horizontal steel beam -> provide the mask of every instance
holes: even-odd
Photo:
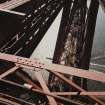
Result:
[[[57,72],[50,72],[52,73],[59,78],[65,82],[69,85],[73,87],[73,88],[78,90],[80,92],[88,92],[82,88],[75,83],[71,80],[66,78],[64,75]],[[94,101],[103,105],[104,103],[99,99],[94,96],[89,96],[88,94],[88,97],[92,99]]]
[[[6,54],[0,53],[0,59],[5,60],[12,62],[13,62],[17,65],[16,66],[24,68],[28,68],[29,70],[31,69],[36,70],[36,72],[40,71],[39,69],[37,70],[37,68],[44,69],[45,69],[51,72],[52,73],[56,74],[55,75],[71,85],[72,86],[79,90],[79,91],[86,92],[86,91],[78,86],[72,82],[69,82],[71,81],[67,79],[66,80],[64,76],[63,78],[61,74],[58,73],[67,74],[73,75],[73,71],[77,73],[78,74],[75,74],[75,76],[81,76],[81,74],[83,71],[83,75],[84,74],[84,70],[73,68],[60,65],[53,64],[41,63],[40,61],[26,58],[21,57],[8,54]],[[101,73],[95,73],[90,71],[86,71],[86,72],[88,75],[88,76],[86,75],[86,77],[85,76],[85,75],[83,76],[82,77],[87,78],[90,79],[90,78],[89,74],[90,75],[92,76],[93,74],[93,76],[101,74],[102,77],[104,75],[105,77],[105,74]],[[90,98],[97,102],[102,104],[103,105],[104,105],[104,103],[98,99],[92,96],[89,96]],[[95,78],[95,80],[99,81],[101,80],[99,78],[97,79]],[[92,80],[93,79],[94,81],[94,78],[91,77]],[[39,77],[38,80],[40,81]],[[103,80],[101,81],[102,83],[103,81]],[[76,71],[77,69],[77,72]],[[79,75],[78,73],[79,72]]]
[[[51,92],[51,94],[63,96],[69,96],[73,95],[86,96],[96,96],[100,97],[101,96],[105,96],[105,92]]]
[[[75,76],[89,79],[101,82],[105,82],[105,74],[100,72],[87,71],[85,70],[75,68],[71,67],[64,66],[62,65],[52,64],[48,63],[50,64],[43,62],[45,63],[39,62],[41,61],[26,58],[12,55],[8,54],[0,53],[0,59],[5,60],[19,64],[20,67],[24,67],[30,69],[34,69],[35,71],[35,68],[39,68],[44,69],[49,71],[58,72],[62,74],[66,74]]]
[[[30,91],[31,89],[34,93],[35,92],[42,94],[47,95],[56,99],[70,103],[72,103],[76,105],[83,105],[78,102],[73,101],[73,100],[68,99],[64,97],[54,95],[53,93],[45,92],[42,90],[40,90],[33,88],[30,89],[26,87],[23,85],[18,84],[7,80],[1,79],[0,81],[5,82],[3,83],[8,83],[6,84],[13,86],[11,85],[16,86],[20,88],[25,89],[26,89]],[[17,100],[20,100],[21,103],[22,101],[26,103],[26,102],[22,100],[11,96],[8,97],[13,98]],[[2,94],[3,93],[0,93],[0,97]],[[3,94],[7,96],[9,95]],[[27,102],[29,105],[30,103]]]

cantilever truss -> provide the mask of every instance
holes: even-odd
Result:
[[[46,96],[48,100],[49,105],[54,105],[63,104],[64,102],[71,103],[74,105],[84,105],[79,102],[74,101],[70,99],[66,98],[66,96],[71,96],[73,95],[85,97],[92,100],[91,101],[91,102],[95,103],[91,105],[93,105],[97,104],[101,105],[105,105],[105,102],[100,99],[101,96],[103,96],[103,100],[105,100],[105,92],[88,92],[77,85],[71,80],[64,77],[64,74],[72,75],[75,76],[80,77],[97,81],[105,83],[105,75],[104,73],[88,71],[83,70],[75,68],[59,65],[55,64],[51,64],[40,62],[39,60],[35,60],[17,56],[1,53],[0,54],[0,60],[9,61],[7,62],[11,62],[15,65],[13,67],[0,75],[0,81],[9,85],[18,87],[25,90],[31,91],[42,94],[42,95],[46,95]],[[66,83],[68,84],[77,90],[78,91],[72,92],[51,92],[46,81],[44,79],[40,71],[43,71],[41,70],[46,70],[51,73],[58,77]],[[23,84],[21,84],[15,83],[4,78],[14,72],[20,70],[19,68],[26,68],[29,70],[33,70],[33,72],[37,80],[40,84],[40,86],[31,81],[30,79],[20,73],[17,74],[28,84],[21,85]],[[23,101],[23,100],[18,98],[14,98],[13,96],[8,95],[4,93],[0,93],[0,102],[2,101],[6,103],[6,102],[9,103],[16,105],[22,105],[18,103],[21,102],[26,103],[26,105],[36,105],[29,102]],[[15,102],[12,101],[15,100]],[[42,104],[37,104],[40,105]]]
[[[62,8],[63,6],[63,0],[43,0],[37,4],[35,1],[34,5],[35,4],[32,9],[30,13],[25,15],[21,17],[23,18],[21,22],[22,28],[22,29],[15,33],[14,34],[12,38],[5,44],[0,48],[0,52],[6,53],[13,54],[26,57],[30,57],[30,56],[37,46],[42,39],[45,34],[51,25]],[[15,14],[19,14],[20,17],[20,15],[20,13],[15,12],[10,13],[10,11],[4,10],[6,11],[0,11],[1,13],[3,12],[4,14],[8,13],[6,14],[11,14],[12,15],[12,13]],[[24,49],[31,49],[28,52]],[[8,16],[5,16],[5,18],[7,17],[8,19]],[[24,15],[25,14],[21,14],[22,15]]]

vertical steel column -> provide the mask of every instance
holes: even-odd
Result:
[[[65,42],[67,38],[67,34],[66,31],[67,25],[69,21],[70,10],[71,6],[72,0],[65,0],[63,4],[63,10],[61,22],[59,31],[56,45],[54,54],[53,59],[53,63],[60,64],[60,58],[62,54],[62,53],[64,50]],[[50,74],[49,77],[49,83],[50,85],[53,81],[55,77],[53,74]]]
[[[98,10],[99,8],[99,4],[98,0],[91,0],[91,2],[87,18],[87,22],[86,26],[84,42],[82,53],[81,68],[84,69],[88,70],[89,68],[90,61],[91,55],[92,46],[93,42],[94,35],[96,23]],[[86,90],[87,87],[87,83],[86,85],[87,81],[88,80],[83,80],[84,87]]]
[[[66,31],[67,25],[69,21],[70,10],[71,6],[72,0],[65,0],[64,4],[63,5],[63,9],[62,18],[59,31],[56,45],[54,54],[53,61],[55,63],[60,63],[60,57],[62,53],[62,52],[64,49],[65,43],[67,36],[67,32]]]
[[[73,10],[72,8],[71,15],[71,21],[70,19],[71,30],[72,38],[74,38],[70,40],[74,41],[74,45],[75,43],[74,48],[76,49],[74,53],[75,54],[74,57],[74,64],[72,61],[72,66],[78,68],[82,68],[81,65],[81,60],[83,59],[81,55],[82,55],[82,51],[84,39],[84,34],[86,26],[84,25],[86,25],[86,21],[87,7],[87,0],[80,0],[76,1],[76,0],[74,2]],[[82,87],[84,86],[82,85],[86,85],[82,82],[83,80],[81,78],[77,77],[73,77],[73,81],[78,85]],[[73,43],[72,46],[73,48]]]
[[[85,22],[86,10],[87,0],[74,0],[71,6],[71,3],[72,1],[69,0],[65,0],[64,8],[63,11],[61,24],[58,37],[56,46],[53,60],[53,63],[58,63],[63,64],[68,66],[72,66],[77,68],[81,68],[81,54],[83,45],[83,41],[85,26]],[[76,77],[77,78],[73,78],[74,81],[79,85],[81,85],[81,79]],[[51,74],[49,80],[50,82],[54,80],[54,76],[52,75]]]

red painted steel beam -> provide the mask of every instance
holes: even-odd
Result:
[[[86,90],[85,90],[76,84],[71,80],[66,78],[65,76],[61,74],[56,72],[52,72],[53,74],[59,78],[64,81],[68,84],[81,92],[86,92]],[[87,96],[90,98],[94,101],[101,104],[102,105],[104,105],[105,103],[104,103],[99,99],[93,96]]]
[[[50,94],[50,91],[46,84],[46,82],[45,82],[43,77],[41,73],[36,71],[35,72],[34,74],[35,76],[39,82],[44,92],[46,92]],[[49,105],[57,105],[57,103],[53,97],[47,96],[47,97],[49,101]]]
[[[74,95],[87,96],[99,96],[97,97],[101,96],[105,96],[105,92],[51,92],[51,94],[63,96],[69,96]]]
[[[50,64],[42,63],[36,60],[29,59],[17,56],[6,54],[0,53],[0,59],[6,60],[16,63],[18,63],[19,68],[20,67],[24,67],[30,69],[34,69],[35,71],[35,68],[47,69],[48,70],[49,68],[50,72],[54,73],[54,71],[58,72],[56,71],[60,72],[61,69],[62,70],[63,70],[64,72],[63,68],[67,70],[64,71],[67,71],[68,71],[70,75],[71,75],[70,71],[75,69],[75,71],[76,73],[76,70],[80,70],[79,74],[80,73],[84,72],[83,70],[78,69],[64,66],[54,64]],[[85,90],[81,88],[77,85],[71,81],[67,79],[60,74],[59,73],[55,73],[56,77],[57,76],[66,82],[70,84],[68,85],[71,85],[77,89],[81,91],[85,91]],[[104,105],[104,103],[98,99],[92,96],[88,96],[91,98],[102,105]],[[98,74],[93,72],[87,71],[85,71],[87,74],[88,72],[88,75],[92,73],[97,76],[99,74],[100,74],[99,72]],[[101,76],[105,74],[102,73],[101,72]],[[62,74],[63,72],[61,70],[61,72]],[[93,78],[92,78],[93,80],[95,79]],[[85,78],[84,75],[83,77]],[[99,79],[98,81],[100,81]],[[102,81],[103,83],[103,80]]]
[[[99,100],[98,98],[94,97],[95,93],[92,95],[92,93],[89,93],[74,83],[74,82],[64,77],[63,75],[60,74],[60,73],[57,73],[57,72],[54,74],[54,71],[53,74],[59,78],[61,79],[70,85],[70,86],[73,86],[76,89],[80,91],[82,91],[80,93],[82,93],[82,95],[86,93],[88,97],[89,96],[89,98],[91,98],[93,100],[103,105],[103,102]],[[32,85],[32,83],[29,82],[30,81],[24,80],[27,81],[27,83],[28,83],[31,85],[35,88],[34,85]],[[99,95],[105,95],[104,92],[101,94],[100,92]],[[76,93],[75,94],[73,93],[74,95],[77,95]],[[53,93],[49,93],[53,95]],[[70,93],[68,92],[69,95],[70,95]],[[57,94],[54,94],[54,95],[57,95]],[[72,91],[71,94],[72,94]],[[66,92],[65,92],[67,94]],[[52,72],[51,72],[52,73]],[[38,91],[38,90],[37,90]],[[39,90],[40,91],[40,90]],[[83,92],[83,93],[82,92]],[[59,94],[60,94],[60,93]],[[62,93],[61,94],[62,94]],[[64,94],[64,93],[63,93]],[[98,93],[97,93],[98,94]],[[78,95],[79,95],[79,94]]]
[[[35,88],[40,89],[38,90],[42,90],[38,85],[33,82],[27,77],[21,73],[20,72],[16,72],[17,77],[18,76],[26,82],[31,85]]]
[[[21,64],[18,66],[23,67],[30,69],[39,68],[45,69],[49,71],[63,73],[61,74],[66,74],[75,76],[89,79],[101,82],[105,82],[105,74],[100,72],[87,71],[82,69],[72,68],[74,67],[69,67],[61,65],[53,64],[43,63],[37,60],[30,59],[22,57],[12,55],[8,54],[0,53],[0,59],[5,60],[19,64]]]
[[[41,86],[44,92],[46,92],[50,94],[50,91],[48,87],[47,86],[46,82],[45,82],[43,77],[41,73],[36,71],[35,70],[34,74]],[[50,105],[57,105],[57,104],[54,98],[49,96],[47,96],[48,99],[50,103]],[[28,81],[30,80],[25,77],[22,77],[22,78],[29,83],[34,87],[36,87],[40,89],[39,87],[38,87],[30,81]],[[17,74],[21,76],[23,75],[19,74]],[[39,68],[35,68],[37,69]],[[38,70],[38,71],[39,71],[40,70]],[[25,80],[25,79],[26,79],[27,80]]]
[[[64,101],[75,104],[76,105],[82,105],[78,102],[76,102],[72,100],[59,96],[57,96],[51,93],[45,92],[44,91],[33,88],[33,87],[30,89],[22,85],[15,83],[14,82],[2,79],[0,81],[4,82],[10,85],[16,86],[24,89],[31,90],[34,92],[40,93],[46,95],[53,97],[56,99]],[[10,97],[16,99],[16,100],[20,100],[21,103],[22,101],[26,103],[26,101],[24,101],[20,99],[13,97],[9,96]],[[2,94],[7,96],[9,95],[5,95],[7,94],[0,93],[0,97]],[[27,102],[29,105],[30,103]]]
[[[0,75],[0,79],[2,79],[3,78],[16,71],[19,67],[16,67],[16,66],[8,70],[2,74]]]
[[[48,67],[49,68],[46,68],[47,64],[45,62],[45,64],[38,62],[40,61],[30,59],[17,56],[6,54],[0,53],[0,59],[6,60],[16,63],[18,63],[17,66],[24,67],[30,69],[34,69],[35,71],[35,68],[43,68],[49,70],[47,69],[51,69],[53,71],[49,71],[55,74],[56,76],[60,78],[66,82],[70,85],[74,87],[80,91],[86,91],[71,81],[66,78],[62,75],[60,73],[54,72],[53,69]],[[104,105],[104,103],[98,99],[92,96],[88,96],[97,102],[102,104],[103,105]],[[63,67],[64,67],[68,69],[69,68],[71,67],[67,67],[59,65],[60,66],[57,65],[56,64],[57,68],[56,66],[57,70],[56,71],[59,69],[60,71],[62,68]],[[55,64],[49,64],[50,66],[55,67]],[[71,69],[80,70],[82,73],[83,69],[82,71],[79,69],[73,68]],[[88,73],[92,73],[94,72],[86,71]],[[58,68],[60,67],[60,69]]]

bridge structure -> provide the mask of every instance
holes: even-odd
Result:
[[[13,55],[8,54],[0,53],[0,59],[3,60],[7,61],[12,62],[14,66],[12,67],[8,70],[0,75],[0,81],[3,83],[0,83],[0,85],[5,83],[8,88],[12,86],[12,87],[16,88],[15,87],[19,89],[23,89],[27,91],[32,91],[36,93],[45,94],[48,99],[48,103],[46,104],[56,105],[61,104],[65,102],[70,103],[68,104],[81,105],[83,104],[81,103],[77,101],[77,102],[68,98],[62,96],[70,96],[74,95],[88,97],[87,99],[91,99],[91,102],[94,104],[99,104],[103,105],[105,104],[104,100],[103,102],[100,98],[100,97],[102,98],[103,97],[103,100],[105,99],[103,96],[104,96],[105,96],[105,92],[90,92],[85,90],[76,84],[71,80],[65,77],[64,75],[70,75],[85,78],[90,79],[101,82],[105,82],[105,74],[98,72],[87,71],[85,70],[65,66],[56,64],[50,64],[43,62],[38,61],[38,60],[21,57]],[[51,73],[52,73],[63,81],[65,82],[71,87],[75,88],[75,92],[68,92],[70,91],[63,92],[65,91],[60,92],[50,91],[48,84],[44,79],[41,72],[42,70],[46,70]],[[23,74],[22,75],[19,68],[28,68],[26,69],[31,70],[35,71],[33,72],[38,81],[40,85],[37,84],[33,82],[33,81]],[[16,73],[19,77],[25,81],[24,84],[16,83],[7,79],[6,77],[12,73],[17,71],[17,73]],[[23,103],[29,104],[29,105],[31,104],[26,101],[20,100],[17,98],[12,97],[1,92],[0,95],[1,96],[9,98],[11,100],[10,103],[13,99],[15,101],[17,100],[20,105],[21,105],[21,101]],[[8,90],[5,88],[3,88],[3,91],[7,92]],[[36,101],[41,101],[40,98]],[[5,84],[4,86],[1,87],[5,87]]]
[[[0,34],[6,38],[6,41],[0,43],[0,63],[1,67],[0,76],[0,101],[2,104],[13,105],[54,105],[66,105],[70,104],[77,105],[83,105],[79,102],[73,97],[75,96],[79,98],[85,103],[95,105],[105,105],[105,92],[87,92],[87,79],[91,79],[95,81],[105,82],[105,73],[100,73],[88,71],[89,67],[92,46],[95,28],[96,21],[99,5],[98,0],[91,0],[88,8],[87,4],[88,0],[46,0],[32,1],[26,0],[21,1],[15,0],[11,2],[17,5],[12,5],[9,1],[4,4],[0,5],[0,20],[6,19],[5,25],[1,24],[0,26],[1,30]],[[39,61],[30,59],[29,58],[42,39],[49,28],[57,16],[61,9],[63,10],[61,22],[60,26],[56,45],[53,60],[53,64],[43,63]],[[24,13],[20,10],[15,12],[15,6],[23,5],[23,2],[30,2],[35,3],[30,7],[28,12]],[[37,80],[33,81],[29,75],[23,71],[23,67],[33,71]],[[40,71],[43,71],[43,69],[48,71],[50,74],[48,82],[45,81]],[[30,99],[23,98],[26,93],[30,94]],[[7,26],[13,22],[13,28]],[[11,19],[7,25],[8,19]],[[27,100],[33,101],[31,102]]]

